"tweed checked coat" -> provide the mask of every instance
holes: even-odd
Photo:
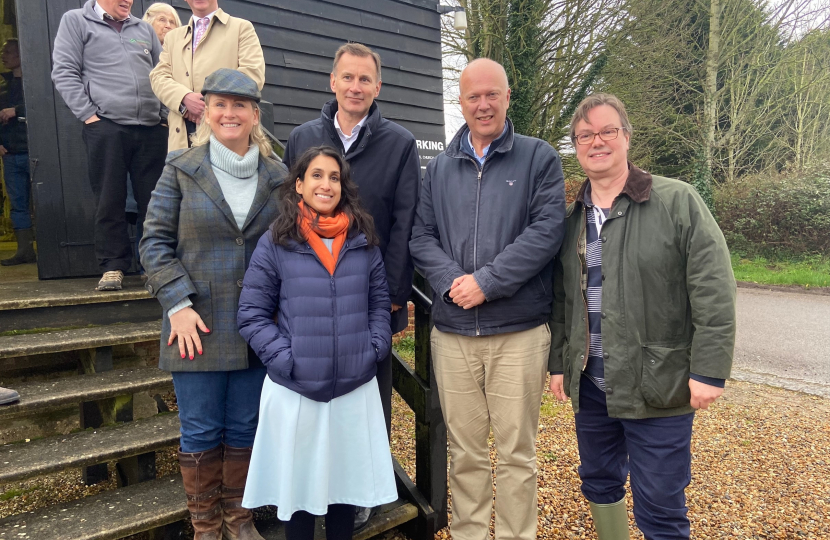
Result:
[[[286,177],[285,165],[260,155],[257,190],[245,223],[240,231],[211,167],[208,145],[169,153],[164,171],[153,192],[144,224],[144,233],[140,245],[141,260],[149,278],[145,288],[162,303],[163,315],[159,368],[171,371],[226,371],[246,369],[250,362],[260,363],[239,333],[236,318],[239,298],[245,273],[258,240],[277,216],[278,202],[275,191]],[[193,360],[182,359],[177,346],[166,346],[171,331],[167,311],[188,296],[210,332],[206,335],[200,333],[204,351]]]
[[[158,63],[150,74],[151,86],[159,100],[169,108],[169,128],[168,151],[188,148],[187,137],[184,119],[178,111],[185,95],[191,92],[201,92],[205,78],[219,68],[228,68],[240,71],[253,79],[261,91],[265,80],[265,63],[261,45],[253,26],[249,21],[231,16],[219,9],[213,17],[194,55],[191,49],[194,29],[192,16],[188,24],[172,30],[166,35]]]

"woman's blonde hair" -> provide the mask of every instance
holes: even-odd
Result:
[[[209,124],[205,121],[210,105],[211,97],[215,94],[208,94],[204,96],[205,107],[204,115],[201,123],[198,124],[196,131],[192,138],[192,146],[200,146],[209,143],[212,130]],[[271,157],[274,152],[269,139],[262,130],[260,123],[258,123],[253,126],[249,139],[250,144],[254,144],[258,146],[260,154],[264,157]],[[257,112],[261,122],[261,111],[258,104],[252,100],[248,100]]]
[[[176,27],[180,27],[182,24],[179,16],[176,10],[169,4],[162,2],[156,2],[151,5],[144,14],[143,20],[151,25],[155,19],[160,13],[165,12],[171,14],[176,23]]]

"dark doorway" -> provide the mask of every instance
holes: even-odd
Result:
[[[293,127],[319,116],[322,105],[333,97],[328,86],[333,52],[345,41],[360,41],[380,52],[383,65],[383,87],[378,102],[384,116],[403,125],[418,138],[423,165],[444,147],[443,102],[439,16],[435,0],[341,0],[296,2],[288,0],[220,0],[219,6],[229,14],[249,19],[255,26],[266,60],[266,80],[262,98],[274,104],[273,133],[284,142]],[[26,95],[38,249],[38,271],[40,279],[99,275],[93,248],[93,207],[80,124],[54,89],[51,79],[51,54],[60,19],[67,10],[81,8],[85,0],[16,0]],[[177,9],[184,25],[191,14],[184,0],[165,0]],[[139,18],[152,0],[135,0],[132,11]]]

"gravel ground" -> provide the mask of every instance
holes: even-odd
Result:
[[[694,425],[692,482],[687,490],[692,537],[698,539],[830,539],[830,399],[742,382],[730,381],[723,397],[709,410],[698,414]],[[587,503],[579,490],[578,457],[571,404],[559,404],[547,392],[543,399],[538,445],[539,477],[539,539],[596,539]],[[392,449],[399,458],[413,454],[406,444],[395,442]],[[634,523],[629,492],[629,518],[632,538],[644,538]],[[445,528],[435,538],[451,538]],[[393,438],[396,442],[405,432],[394,430]],[[394,423],[399,427],[404,419],[398,414]],[[496,453],[491,445],[491,458],[495,466]],[[388,539],[399,539],[403,536],[388,535]]]
[[[688,492],[693,539],[830,539],[830,400],[814,396],[747,383],[730,381],[724,396],[708,411],[699,413],[695,422],[693,446],[693,480]],[[538,446],[539,472],[539,539],[569,539],[596,538],[587,505],[580,492],[577,472],[578,458],[571,405],[555,403],[551,395],[544,394]],[[68,501],[114,487],[114,481],[90,487],[83,486],[78,471],[67,472],[0,487],[0,517],[31,510],[60,501]],[[414,416],[395,394],[392,451],[410,475],[414,475]],[[173,449],[158,454],[159,474],[173,474],[178,470]],[[403,540],[401,533],[391,532],[383,536],[384,540]],[[641,537],[629,511],[633,539]],[[449,538],[448,530],[436,534],[437,539]],[[496,450],[490,449],[495,464]]]

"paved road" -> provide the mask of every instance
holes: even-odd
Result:
[[[738,287],[737,313],[738,325],[733,375],[737,379],[746,380],[820,395],[830,398],[830,296],[742,288]]]

